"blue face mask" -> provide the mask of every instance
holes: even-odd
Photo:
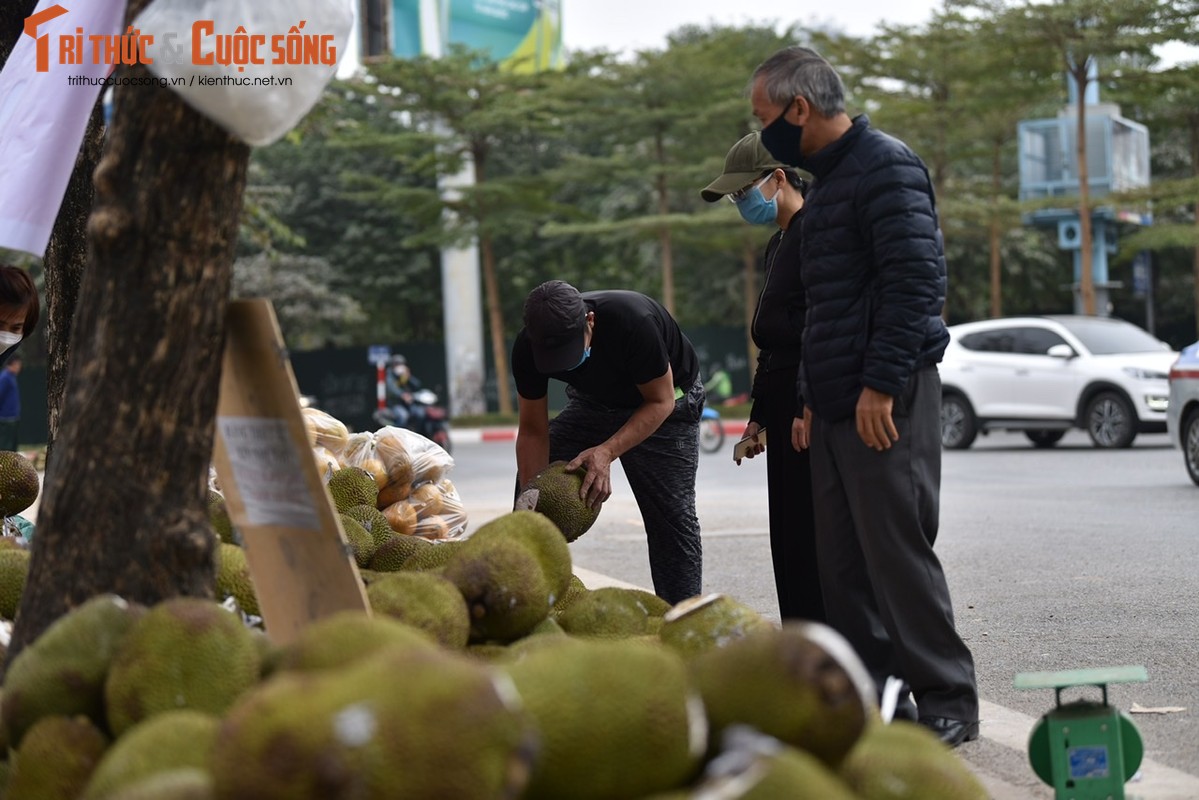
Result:
[[[767,201],[760,188],[772,176],[768,176],[746,192],[744,196],[734,202],[740,214],[745,221],[751,224],[762,225],[775,224],[778,215],[777,194]]]
[[[583,352],[582,356],[580,360],[575,366],[568,369],[567,371],[572,371],[579,368],[586,362],[590,355],[591,349],[590,347],[586,347]]]

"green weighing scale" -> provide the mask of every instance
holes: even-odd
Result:
[[[1045,783],[1055,788],[1055,800],[1125,800],[1124,784],[1139,768],[1144,752],[1142,739],[1131,720],[1117,709],[1108,705],[1107,684],[1148,681],[1147,670],[1142,666],[1117,667],[1017,674],[1014,683],[1016,689],[1055,689],[1056,707],[1041,717],[1032,730],[1028,745],[1030,763],[1037,776]],[[1078,700],[1062,704],[1062,689],[1085,686],[1101,688],[1102,701]]]

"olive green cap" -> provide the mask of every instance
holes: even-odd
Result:
[[[771,155],[761,143],[760,132],[754,132],[742,138],[731,148],[726,156],[723,173],[700,192],[703,199],[709,202],[715,202],[724,196],[740,190],[757,179],[768,170],[785,167],[785,165]]]

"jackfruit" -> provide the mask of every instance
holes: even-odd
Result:
[[[828,627],[817,623],[787,622],[780,628],[764,627],[691,659],[692,680],[703,697],[715,738],[734,725],[748,725],[791,746],[808,752],[835,769],[859,738],[875,712],[873,684],[856,653],[843,637]]]
[[[11,743],[15,747],[34,723],[42,717],[56,715],[69,717],[83,715],[102,728],[108,726],[104,710],[104,686],[111,661],[130,628],[146,611],[144,606],[128,603],[115,595],[108,594],[94,597],[55,620],[40,636],[19,653],[9,666],[0,703],[0,714]]]
[[[28,574],[30,559],[30,551],[21,549],[2,549],[0,553],[0,618],[11,621],[15,620]]]
[[[311,623],[300,632],[297,638],[282,647],[278,662],[278,671],[312,671],[342,667],[360,660],[384,648],[395,647],[422,649],[436,649],[435,645],[426,634],[397,620],[384,616],[373,617],[361,611],[348,610],[330,614]]]
[[[19,453],[12,451],[0,451],[0,517],[9,517],[20,513],[31,506],[39,495],[40,487],[37,470],[33,462]]]
[[[240,546],[221,541],[216,551],[217,560],[215,584],[216,596],[218,600],[228,597],[234,597],[240,609],[248,614],[260,615],[260,610],[245,552]]]
[[[436,546],[428,541],[417,537],[400,534],[392,534],[376,551],[368,567],[372,570],[384,572],[395,571],[401,569],[408,559],[422,549]]]
[[[569,607],[554,616],[564,632],[575,636],[617,638],[649,634],[649,615],[645,602],[628,590],[618,587],[602,587],[584,593],[571,603]]]
[[[580,469],[570,472],[565,471],[566,461],[555,461],[543,469],[528,482],[521,492],[536,490],[538,494],[533,509],[550,518],[560,529],[568,542],[573,542],[590,529],[598,517],[599,509],[592,509],[580,495],[582,483],[587,471]]]
[[[343,513],[339,515],[346,542],[352,553],[355,561],[360,568],[368,565],[376,550],[376,544],[371,534],[359,522]]]
[[[403,562],[402,571],[441,571],[461,547],[465,544],[465,540],[443,540],[439,541],[423,540],[431,546],[421,547],[407,559]]]
[[[49,798],[75,798],[80,796],[109,745],[108,739],[88,717],[45,716],[30,728],[12,758],[12,770],[4,797],[8,800],[45,800]]]
[[[460,649],[466,646],[470,633],[470,616],[465,600],[454,584],[437,574],[426,572],[395,572],[368,586],[366,592],[369,603],[374,612],[387,615],[424,632],[445,647]]]
[[[319,798],[326,800],[428,800],[520,797],[534,752],[534,732],[509,681],[492,669],[442,648],[417,649],[390,648],[345,669],[332,672],[278,674],[246,696],[226,715],[212,759],[216,800]]]
[[[346,466],[331,475],[328,484],[328,488],[336,509],[341,513],[356,505],[377,505],[378,487],[372,474],[363,468],[355,466]]]
[[[211,774],[204,769],[190,768],[181,768],[156,773],[116,791],[104,800],[214,800],[214,782]]]
[[[941,742],[935,734],[917,723],[899,720],[889,724],[874,724],[861,738],[841,766],[841,775],[863,800],[987,800],[989,793],[955,753]]]
[[[348,508],[344,514],[358,522],[371,536],[376,551],[381,546],[393,536],[393,531],[386,516],[378,509],[371,505],[360,505]]]
[[[131,786],[153,775],[178,769],[208,769],[220,723],[219,717],[193,710],[185,709],[160,713],[133,726],[115,741],[94,771],[81,800],[105,800],[118,790]]]
[[[707,765],[703,779],[696,788],[696,797],[719,797],[725,800],[776,800],[781,797],[790,800],[859,800],[852,790],[823,763],[808,753],[790,747],[749,727],[739,726],[727,731],[721,753]]]
[[[727,595],[721,594],[711,594],[680,601],[664,615],[659,635],[663,642],[673,647],[686,657],[693,656],[713,648],[723,647],[757,629],[773,627],[773,623],[751,608]]]
[[[237,544],[232,523],[224,496],[210,488],[207,492],[207,506],[209,523],[221,542]]]
[[[571,570],[569,547],[555,525],[545,516],[533,511],[516,511],[488,522],[462,543],[444,566],[444,575],[459,588],[471,611],[471,640],[508,642],[518,639],[547,617],[552,606],[568,587]]]
[[[540,736],[540,752],[525,796],[531,800],[592,800],[639,797],[683,785],[698,771],[706,744],[707,729],[701,702],[690,690],[685,664],[677,654],[655,642],[624,640],[566,640],[526,649],[519,659],[503,662],[497,667],[511,676],[524,705],[535,720]]]
[[[555,603],[552,609],[552,613],[556,615],[560,613],[568,607],[573,601],[587,592],[590,591],[586,586],[582,580],[572,573],[568,582],[567,590]]]
[[[249,630],[239,618],[212,601],[185,596],[161,601],[134,623],[117,649],[105,681],[105,699],[109,729],[118,736],[139,722],[161,712],[186,708],[218,715],[224,712],[240,694],[258,681],[260,669],[259,651]]]

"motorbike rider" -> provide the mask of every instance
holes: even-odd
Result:
[[[414,401],[414,393],[423,388],[421,382],[413,376],[404,356],[397,354],[390,359],[388,371],[386,375],[385,386],[387,401],[395,419],[394,425],[419,431],[424,425],[424,407]]]

